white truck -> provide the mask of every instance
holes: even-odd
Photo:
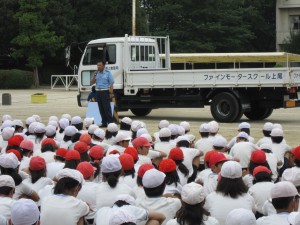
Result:
[[[300,55],[281,52],[277,53],[237,53],[195,54],[170,54],[169,37],[145,37],[137,36],[131,37],[125,34],[125,37],[99,39],[90,41],[85,48],[78,70],[78,87],[79,93],[77,97],[79,106],[87,106],[87,97],[91,90],[90,81],[96,68],[97,62],[104,59],[107,63],[105,67],[111,71],[115,79],[114,92],[117,110],[122,111],[131,110],[136,116],[147,116],[153,109],[162,108],[194,108],[210,106],[212,116],[218,122],[231,122],[238,121],[244,115],[251,120],[261,120],[270,116],[274,109],[295,107],[299,106],[300,89],[298,89],[300,82]],[[171,70],[171,65],[177,68],[184,65],[184,69]]]

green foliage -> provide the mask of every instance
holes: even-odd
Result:
[[[14,70],[0,70],[0,81],[1,79],[0,85],[0,89],[26,89],[31,87],[33,83],[33,72],[20,70],[12,69]]]
[[[300,54],[300,32],[295,32],[297,33],[291,32],[290,37],[285,43],[283,47],[284,49],[284,51],[291,53]]]

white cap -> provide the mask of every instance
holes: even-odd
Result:
[[[273,128],[279,128],[283,130],[283,129],[282,125],[278,123],[274,123],[273,126]]]
[[[12,122],[12,126],[18,126],[23,127],[23,122],[20,120],[13,120]]]
[[[117,201],[124,201],[129,204],[131,205],[135,205],[135,198],[128,194],[119,194],[121,195],[117,195],[116,200]]]
[[[165,173],[162,172],[156,169],[149,169],[151,170],[147,170],[142,179],[142,183],[145,188],[153,188],[157,187],[163,183],[165,179],[166,176]]]
[[[64,134],[67,136],[72,136],[78,132],[78,131],[75,126],[67,126],[64,131]]]
[[[119,131],[119,129],[116,123],[109,123],[107,127],[107,130],[110,132],[114,132],[112,133],[117,132]]]
[[[132,123],[132,119],[128,118],[130,117],[125,117],[123,118],[122,118],[121,122],[126,124],[131,125]]]
[[[71,116],[70,114],[64,114],[60,117],[62,118],[66,118],[70,123],[72,117]]]
[[[194,182],[190,183],[189,183],[183,186],[181,194],[181,200],[190,205],[193,205],[198,204],[204,201],[205,197],[205,194],[203,186]]]
[[[272,130],[274,126],[273,123],[269,122],[266,122],[263,127],[263,130],[267,131],[271,131]]]
[[[37,122],[41,122],[41,119],[39,115],[32,115],[32,116],[35,120]]]
[[[250,124],[246,122],[243,122],[239,124],[238,128],[239,130],[244,129],[250,129],[251,128]]]
[[[39,122],[34,126],[34,133],[45,133],[46,129],[45,131],[45,125]]]
[[[159,137],[170,137],[171,135],[171,130],[168,128],[163,128],[159,130]]]
[[[245,138],[243,139],[249,140],[249,135],[245,132],[239,132],[237,136],[237,138]]]
[[[190,141],[186,135],[182,135],[184,136],[178,136],[175,141],[177,143],[181,141],[188,141],[190,144]]]
[[[236,208],[238,209],[234,209],[228,213],[226,220],[226,225],[256,225],[256,218],[252,211],[247,209],[241,208]]]
[[[4,154],[0,155],[0,166],[6,168],[10,168],[14,169],[18,167],[20,163],[19,163],[18,159],[14,153],[10,153],[8,154]]]
[[[12,117],[9,115],[8,114],[4,114],[2,117],[2,122],[3,122],[7,120],[12,120]]]
[[[289,197],[293,197],[298,195],[298,192],[295,186],[291,182],[287,181],[281,181],[279,182],[274,184],[274,185],[271,190],[271,196],[272,200],[274,198]]]
[[[82,120],[80,116],[76,116],[72,117],[71,121],[71,125],[76,125],[82,123]]]
[[[108,155],[103,158],[101,166],[101,172],[104,173],[110,173],[118,171],[122,169],[122,167],[118,157],[116,157],[113,155]]]
[[[2,136],[3,140],[7,141],[7,140],[13,136],[14,134],[15,129],[12,127],[7,127],[3,129],[2,132]]]
[[[167,127],[170,129],[172,137],[174,135],[178,135],[177,125],[175,124],[171,124]]]
[[[186,131],[190,131],[190,126],[189,122],[185,121],[182,121],[179,125],[183,127],[185,130]]]
[[[68,119],[66,118],[62,118],[59,120],[59,124],[60,128],[65,129],[68,125],[69,127],[70,123]]]
[[[89,126],[88,129],[88,133],[90,134],[94,134],[94,131],[99,128],[99,126],[95,124],[93,124]]]
[[[7,120],[3,122],[1,126],[1,129],[3,129],[7,127],[12,127],[12,121],[11,120]]]
[[[185,129],[185,128],[180,125],[177,126],[177,131],[179,136],[184,135],[185,135],[186,130]]]
[[[168,127],[170,123],[169,122],[168,120],[161,120],[159,123],[158,127],[161,129],[164,128]]]
[[[199,132],[208,132],[206,133],[210,132],[210,128],[208,124],[206,123],[202,123],[204,124],[201,124],[199,128]]]
[[[45,129],[46,129],[46,134],[45,132],[46,136],[54,136],[52,135],[56,134],[56,127],[52,125],[47,125]]]
[[[35,118],[31,116],[32,117],[29,117],[27,118],[25,123],[27,124],[25,125],[30,125],[31,123],[36,122]]]
[[[145,128],[142,128],[138,129],[138,130],[136,134],[137,137],[139,137],[143,134],[145,134],[149,133],[147,129]]]
[[[208,123],[209,127],[209,132],[212,133],[217,133],[219,130],[219,124],[215,121],[211,121]]]
[[[57,121],[53,120],[49,121],[47,125],[51,125],[55,127],[56,128],[60,127],[59,126]]]
[[[189,141],[189,143],[191,143],[195,141],[196,137],[192,134],[185,134],[185,135]]]
[[[39,122],[38,122],[35,121],[31,123],[28,128],[29,133],[33,134],[34,132],[34,130],[36,126]]]
[[[60,170],[56,175],[57,180],[59,180],[63,178],[71,178],[79,182],[81,185],[84,184],[84,179],[82,173],[77,170],[73,169],[65,168],[61,170]]]
[[[288,181],[294,184],[296,188],[300,186],[300,170],[299,170],[295,168],[290,168],[285,170],[284,171],[282,175],[282,181]]]
[[[131,211],[124,209],[121,206],[119,209],[118,207],[116,211],[114,211],[109,220],[109,225],[119,225],[127,223],[132,223],[136,224],[137,223],[137,219],[136,218],[131,212]]]
[[[273,128],[270,134],[270,136],[275,137],[283,137],[283,130],[279,128]]]
[[[101,139],[104,139],[105,137],[105,131],[103,129],[99,128],[98,128],[94,131],[94,135]]]
[[[213,146],[220,147],[226,147],[227,143],[227,141],[224,137],[220,136],[216,136],[213,141]]]
[[[143,134],[139,137],[143,137],[147,139],[149,143],[152,143],[153,141],[151,135],[149,133],[145,133]]]
[[[234,161],[226,161],[223,165],[221,169],[221,176],[226,178],[233,179],[239,178],[242,177],[242,168],[240,164],[238,162]]]
[[[134,120],[131,125],[131,129],[133,132],[137,132],[137,130],[141,128],[141,121],[135,120]]]
[[[59,122],[58,121],[58,117],[56,116],[50,116],[48,122],[53,121]]]
[[[291,212],[288,217],[288,220],[289,224],[294,225],[300,225],[300,213],[298,212]]]
[[[11,212],[11,218],[12,224],[17,225],[30,225],[34,224],[39,220],[40,214],[38,207],[36,203],[30,199],[19,199],[12,205]]]
[[[15,183],[12,177],[8,175],[0,175],[0,187],[8,187],[15,188]]]
[[[92,124],[93,124],[94,120],[94,118],[90,118],[88,117],[84,119],[83,122],[84,127],[88,127],[87,128]]]
[[[271,145],[267,143],[264,143],[260,145],[260,149],[266,149],[272,151],[272,146]]]
[[[131,140],[131,139],[130,135],[129,137],[127,133],[123,132],[118,132],[116,136],[115,137],[115,141],[116,143],[122,141],[127,140]]]

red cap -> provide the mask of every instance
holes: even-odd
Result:
[[[161,161],[159,166],[159,170],[162,172],[166,173],[176,171],[176,163],[171,159],[165,159]]]
[[[146,146],[151,146],[151,145],[147,139],[143,137],[138,137],[134,139],[132,143],[135,148]]]
[[[15,154],[19,161],[21,161],[22,157],[20,152],[18,150],[14,149],[10,149],[5,152],[8,153],[6,154],[11,153]]]
[[[228,160],[223,153],[216,152],[215,154],[212,154],[209,160],[209,164],[210,168],[216,164],[220,162],[228,161]]]
[[[138,160],[138,150],[137,152],[136,148],[132,147],[127,147],[124,152],[125,153],[129,154],[133,157],[134,161]]]
[[[119,151],[117,150],[113,150],[109,152],[109,155],[116,154],[121,155]]]
[[[92,144],[91,143],[91,136],[87,133],[81,135],[79,140],[82,142],[86,143],[88,145]]]
[[[217,153],[217,151],[213,150],[206,152],[204,159],[204,161],[205,161],[209,162],[210,158],[213,154]]]
[[[42,147],[47,144],[49,144],[53,146],[55,148],[57,148],[57,145],[54,139],[50,138],[47,138],[43,140],[41,144]]]
[[[80,172],[81,172],[85,180],[86,179],[87,179],[93,175],[96,169],[96,168],[92,166],[89,162],[82,162],[80,163],[79,163],[76,169]]]
[[[34,171],[36,171],[41,170],[46,168],[46,163],[44,159],[44,158],[37,156],[35,156],[30,159],[29,168]]]
[[[124,171],[131,170],[134,166],[134,162],[133,157],[129,154],[125,153],[119,156],[119,158],[120,162],[122,166],[122,168]]]
[[[141,178],[143,178],[143,176],[145,173],[146,172],[151,169],[152,169],[156,168],[151,164],[143,164],[139,167],[138,172],[138,176]]]
[[[266,173],[271,174],[271,172],[267,167],[263,166],[258,166],[254,168],[253,172],[253,176],[256,176],[258,173],[263,172],[268,172]]]
[[[182,150],[179,148],[174,148],[170,150],[169,154],[169,158],[177,161],[177,160],[179,161],[184,159],[184,156]]]
[[[251,161],[257,164],[265,163],[266,161],[266,155],[264,151],[260,150],[255,150],[251,155]]]
[[[21,142],[23,141],[23,137],[19,135],[16,135],[8,139],[8,146],[20,146]]]
[[[59,156],[65,158],[66,154],[67,154],[68,150],[64,148],[59,148],[58,150],[57,148],[56,155],[57,156]]]
[[[291,151],[294,156],[295,159],[300,160],[300,146],[295,147],[292,151]]]
[[[68,150],[68,151],[65,156],[65,159],[68,160],[80,160],[81,158],[79,152],[75,150]]]
[[[27,139],[23,140],[20,144],[20,148],[28,150],[33,151],[34,145],[34,143],[30,140],[25,140]]]
[[[100,146],[96,145],[94,146],[90,149],[89,154],[93,159],[98,160],[102,159],[104,155],[104,148]]]
[[[84,153],[84,152],[88,151],[89,147],[85,142],[82,142],[80,141],[76,143],[74,147],[74,150],[78,151],[80,153]]]

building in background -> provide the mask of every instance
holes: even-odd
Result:
[[[279,51],[283,51],[283,46],[284,44],[290,37],[291,32],[299,32],[300,30],[300,0],[277,0],[276,9],[276,50]]]

